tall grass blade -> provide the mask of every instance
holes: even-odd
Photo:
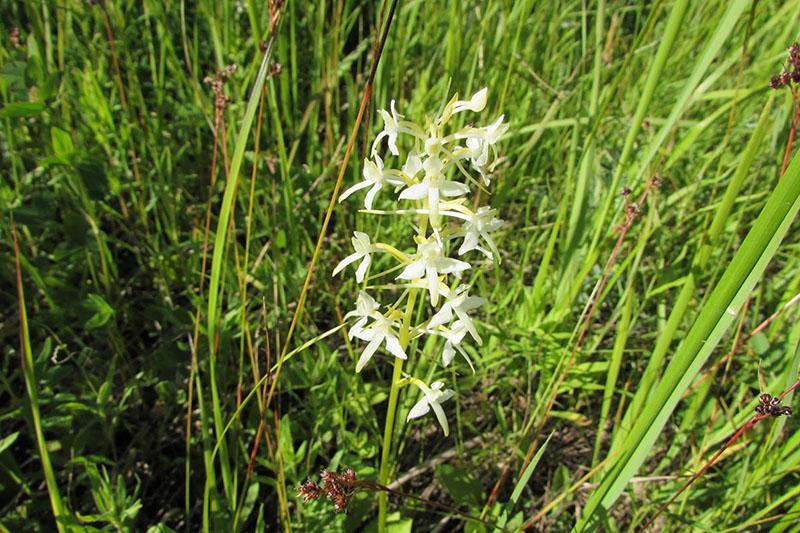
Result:
[[[64,531],[64,521],[68,516],[63,504],[48,450],[42,427],[36,378],[34,374],[34,362],[32,353],[22,277],[19,246],[16,229],[12,225],[12,232],[15,258],[17,289],[19,308],[21,361],[26,388],[28,395],[36,440],[51,506],[58,530]]]
[[[748,295],[762,276],[800,208],[800,157],[795,156],[786,173],[776,186],[747,236],[711,293],[705,305],[665,371],[664,375],[627,437],[620,443],[621,455],[588,500],[583,516],[575,528],[578,532],[598,527],[603,511],[608,511],[647,457],[657,438],[680,399],[735,318]]]

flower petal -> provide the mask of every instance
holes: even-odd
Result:
[[[364,279],[368,267],[369,267],[371,260],[370,255],[364,253],[363,259],[356,271],[356,279],[358,283],[362,283]]]
[[[424,394],[423,397],[412,407],[407,416],[407,421],[424,416],[426,414],[430,411],[430,408],[427,397]]]
[[[415,184],[403,190],[399,196],[400,199],[415,200],[420,200],[426,197],[428,192],[429,184],[425,182],[421,183]]]
[[[443,362],[443,366],[446,367],[451,363],[455,355],[455,350],[452,344],[448,340],[445,344],[442,355]]]
[[[371,185],[371,183],[367,181],[362,181],[354,185],[349,188],[342,193],[337,201],[341,202],[355,192]]]
[[[397,279],[411,280],[421,278],[425,271],[425,261],[421,260],[416,260],[407,265],[401,273],[397,277]]]
[[[385,335],[385,344],[386,348],[391,354],[400,359],[406,360],[407,356],[401,346],[400,342],[396,337],[389,335]]]
[[[434,402],[429,402],[431,407],[435,414],[437,419],[443,430],[445,436],[449,436],[449,425],[445,414],[441,406],[438,401]]]
[[[363,368],[366,364],[372,357],[383,339],[383,335],[377,334],[379,335],[375,335],[365,348],[360,357],[355,369],[358,374]]]
[[[332,276],[335,276],[350,264],[356,261],[364,255],[360,253],[354,253],[349,255],[337,264],[333,271]]]
[[[365,197],[365,202],[364,204],[366,209],[371,210],[375,196],[379,192],[382,187],[382,183],[379,181],[374,184],[372,188],[368,192]]]

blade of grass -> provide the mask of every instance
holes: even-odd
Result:
[[[697,252],[693,261],[693,267],[687,275],[668,317],[666,325],[658,337],[652,354],[640,381],[630,407],[627,411],[617,433],[614,437],[615,444],[633,424],[643,405],[647,403],[651,388],[657,377],[665,356],[683,320],[690,302],[694,296],[696,287],[696,272],[702,272],[706,267],[713,251],[719,240],[739,195],[745,178],[749,173],[758,150],[761,146],[771,123],[770,116],[774,95],[771,95],[764,106],[754,131],[748,142],[738,166],[731,179],[720,203],[717,207],[707,235],[706,241]]]
[[[732,322],[747,296],[761,277],[778,248],[800,208],[800,157],[795,156],[783,179],[779,181],[745,239],[711,293],[710,297],[667,368],[662,379],[629,434],[621,444],[621,455],[590,497],[583,514],[575,529],[581,531],[598,527],[602,510],[609,510],[643,462],[680,399]]]
[[[16,229],[12,224],[12,231],[16,270],[17,291],[19,308],[21,361],[26,388],[28,395],[36,440],[51,506],[58,531],[64,531],[64,521],[68,516],[63,504],[48,450],[42,427],[36,378],[34,374],[34,364],[30,339],[22,277],[19,246]]]
[[[217,223],[212,260],[208,299],[207,334],[210,354],[209,374],[214,425],[218,441],[222,432],[222,414],[216,372],[216,343],[218,302],[224,252],[234,199],[238,184],[238,179],[250,132],[260,100],[261,91],[269,71],[271,45],[268,47],[262,58],[260,67],[254,83],[234,146],[234,152]],[[235,509],[236,505],[228,460],[227,448],[223,441],[220,451],[220,466],[225,491],[231,508]]]

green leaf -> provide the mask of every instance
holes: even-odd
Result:
[[[473,508],[480,507],[483,502],[483,494],[482,485],[467,472],[448,464],[443,464],[436,468],[436,476],[445,488],[453,500],[459,504],[466,505]]]
[[[527,484],[533,472],[541,458],[553,434],[552,432],[542,445],[541,445],[532,459],[525,469],[522,475],[516,484],[512,493],[510,500],[512,504],[516,504],[524,488]]]
[[[51,127],[51,136],[53,151],[56,156],[67,158],[67,157],[74,152],[74,148],[71,136],[68,132],[56,127]]]
[[[113,308],[107,303],[103,297],[97,294],[90,294],[88,297],[88,305],[94,312],[91,318],[85,323],[85,327],[87,330],[91,330],[99,328],[105,325],[113,317],[115,312]]]
[[[768,340],[766,336],[763,332],[760,332],[751,338],[750,343],[753,349],[758,356],[765,354],[768,350],[770,345]]]
[[[14,443],[19,435],[19,432],[15,432],[1,439],[0,440],[0,454],[1,454]]]
[[[399,512],[396,512],[389,515],[387,519],[386,529],[387,533],[412,533],[413,518],[403,518]]]
[[[37,116],[42,113],[45,108],[44,104],[39,102],[12,102],[0,108],[0,119],[11,118],[20,118]]]

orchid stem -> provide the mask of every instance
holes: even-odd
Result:
[[[393,372],[386,416],[379,474],[379,483],[389,485],[391,444],[392,444],[399,392],[402,385],[402,371],[404,359],[394,358]],[[407,298],[402,327],[399,334],[399,341],[403,350],[406,351],[410,340],[410,324],[416,298],[417,290],[411,289]],[[378,532],[382,533],[386,532],[387,504],[388,492],[379,492],[378,497],[379,508],[378,521]]]

